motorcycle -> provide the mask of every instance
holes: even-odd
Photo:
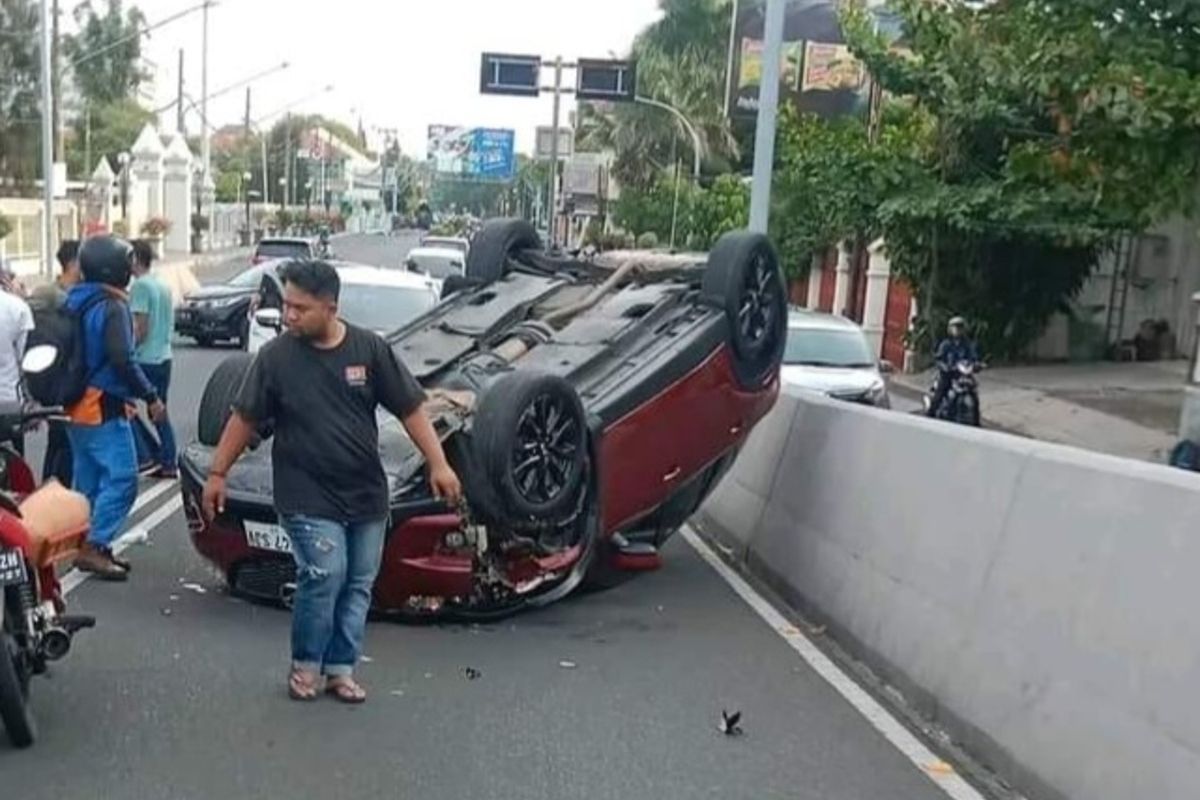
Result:
[[[977,374],[984,365],[964,360],[947,369],[951,372],[950,386],[934,415],[935,418],[975,427],[981,426],[981,420]],[[941,373],[947,367],[939,367],[932,386],[923,398],[923,408],[927,414],[936,392]]]
[[[53,480],[37,489],[33,471],[13,444],[19,433],[42,421],[65,419],[61,408],[33,408],[10,404],[0,406],[0,719],[12,744],[20,749],[34,744],[37,729],[28,703],[32,676],[46,673],[49,663],[63,659],[70,650],[74,633],[95,626],[94,616],[68,615],[56,567],[73,561],[85,542],[89,531],[90,508],[86,498]],[[22,363],[27,372],[47,368],[56,356],[44,346],[31,349]]]

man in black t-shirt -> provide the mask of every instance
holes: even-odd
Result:
[[[216,451],[203,494],[204,512],[209,518],[224,511],[226,474],[250,441],[258,422],[270,419],[274,425],[273,478],[275,507],[292,541],[297,570],[292,633],[292,667],[288,682],[289,696],[299,700],[315,700],[319,673],[326,677],[326,691],[343,702],[360,703],[366,694],[353,678],[353,668],[359,659],[373,584],[379,571],[389,512],[388,486],[378,453],[376,410],[380,405],[399,418],[425,458],[433,494],[455,504],[461,499],[461,486],[422,407],[424,391],[382,338],[338,319],[339,278],[335,270],[323,261],[295,261],[283,267],[285,334],[261,348],[248,373]]]

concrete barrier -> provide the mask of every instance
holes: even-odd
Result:
[[[704,531],[724,542],[749,569],[908,695],[918,710],[940,723],[967,749],[1032,796],[1095,800],[1200,798],[1200,505],[1200,481],[1193,473],[826,400],[785,394],[698,516]]]

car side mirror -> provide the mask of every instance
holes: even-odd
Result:
[[[896,373],[896,369],[894,364],[887,360],[885,358],[879,362],[879,369],[882,375],[892,375]]]
[[[254,317],[256,324],[262,327],[269,328],[279,331],[282,327],[282,317],[281,313],[278,309],[270,308],[261,308],[255,312]]]

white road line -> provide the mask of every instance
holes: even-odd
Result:
[[[133,537],[142,532],[147,535],[182,507],[183,500],[181,495],[177,495],[148,515],[145,519],[130,526],[113,544],[113,552],[118,555],[130,546]],[[130,513],[132,515],[166,492],[178,486],[178,481],[168,481],[159,484],[138,497]],[[72,569],[61,578],[62,593],[64,597],[88,580],[93,575]]]
[[[813,670],[825,680],[878,731],[925,775],[954,800],[985,800],[984,796],[962,778],[953,767],[935,754],[895,717],[839,667],[728,565],[687,525],[681,531],[685,540],[730,586],[752,609],[796,651]]]

